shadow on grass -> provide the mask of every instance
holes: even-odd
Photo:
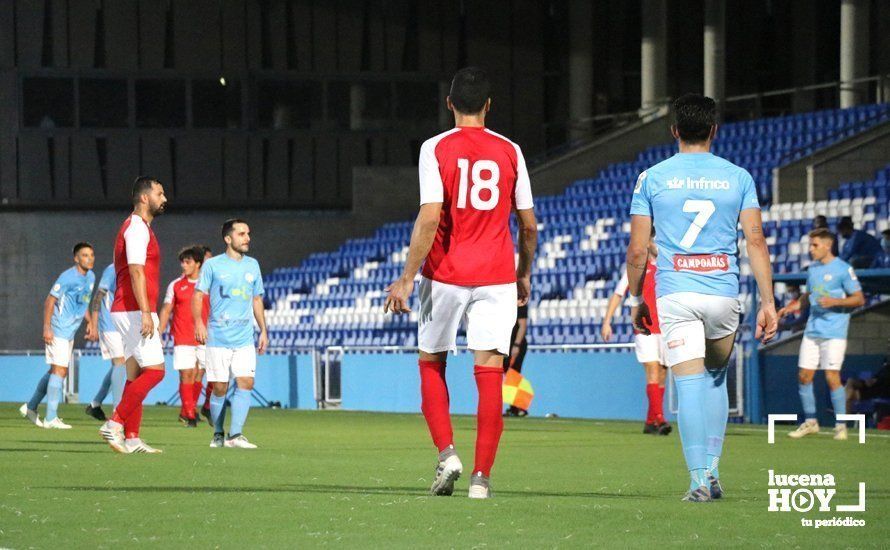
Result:
[[[98,486],[92,487],[76,486],[62,487],[58,486],[48,487],[33,487],[50,489],[91,492],[125,492],[148,493],[187,493],[191,494],[212,493],[305,493],[377,495],[430,496],[426,490],[419,488],[380,486],[367,487],[355,486],[315,484],[311,485],[301,484],[290,484],[274,487],[226,487],[204,488],[173,486],[150,486],[140,487],[124,486],[118,487]],[[591,492],[516,490],[495,490],[495,494],[500,496],[589,498],[608,498],[623,499],[658,498],[648,494],[624,494],[589,491]]]

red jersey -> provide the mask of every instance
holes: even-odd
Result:
[[[164,303],[173,305],[170,323],[170,332],[176,346],[196,346],[200,345],[195,339],[195,330],[191,307],[192,300],[198,279],[191,280],[183,276],[169,283],[165,294]],[[203,294],[203,320],[206,326],[209,315],[209,294]]]
[[[114,253],[114,263],[116,275],[116,289],[111,312],[138,312],[140,309],[135,297],[128,267],[130,264],[143,265],[146,278],[147,294],[150,309],[154,310],[157,304],[159,289],[160,257],[160,250],[158,242],[149,225],[140,217],[133,214],[122,224],[116,239]]]
[[[419,170],[421,204],[441,202],[443,206],[436,237],[422,270],[424,276],[435,281],[462,286],[482,286],[516,282],[515,250],[509,222],[512,209],[531,209],[533,204],[528,173],[519,146],[502,136],[482,127],[458,127],[427,140],[420,149]]]
[[[647,266],[643,286],[642,298],[644,303],[648,306],[652,323],[646,324],[652,334],[660,334],[660,329],[657,310],[655,284],[655,276],[657,268],[655,261],[650,261]],[[615,294],[622,296],[626,295],[628,290],[628,279],[626,269],[615,290]],[[635,330],[635,334],[639,334],[639,331]]]

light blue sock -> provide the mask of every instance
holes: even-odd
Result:
[[[226,395],[218,396],[214,393],[212,393],[210,399],[211,418],[212,418],[214,425],[214,433],[225,433],[224,424],[226,412]]]
[[[707,378],[705,373],[684,376],[675,376],[675,380],[678,396],[678,422],[683,450],[690,476],[690,490],[694,489],[707,484],[707,439],[705,398]]]
[[[236,388],[231,401],[232,415],[230,430],[230,436],[236,436],[241,434],[250,408],[251,398],[251,391],[246,389]]]
[[[31,399],[28,404],[28,410],[36,411],[39,405],[43,400],[47,393],[48,384],[50,377],[50,373],[46,372],[39,380]]]
[[[126,382],[126,368],[125,364],[112,366],[111,375],[111,390],[114,408],[120,403]]]
[[[846,395],[844,386],[841,386],[836,389],[831,391],[830,394],[832,404],[835,414],[846,414]],[[836,426],[847,424],[845,422],[836,420]]]
[[[719,478],[719,461],[721,457],[729,410],[729,402],[726,383],[727,368],[716,370],[708,370],[705,382],[705,397],[708,469],[710,475]]]
[[[805,417],[808,420],[816,420],[816,401],[812,382],[808,384],[799,384],[799,393]]]
[[[49,378],[47,393],[47,410],[45,418],[45,421],[51,421],[57,417],[57,412],[58,406],[63,396],[63,385],[64,379],[57,375],[51,374]]]
[[[106,397],[110,389],[113,369],[115,367],[111,366],[108,370],[101,384],[99,389],[93,398],[90,406],[96,407],[100,406]]]

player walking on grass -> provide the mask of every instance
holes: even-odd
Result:
[[[194,389],[196,401],[199,399],[202,393],[204,394],[204,401],[200,413],[208,422],[213,427],[212,415],[210,409],[210,398],[212,394],[213,384],[208,381],[204,386],[206,360],[204,364],[199,363]],[[203,259],[202,264],[214,256],[210,247],[206,245],[198,245],[203,253]],[[209,314],[209,297],[208,299],[208,316]]]
[[[73,247],[74,266],[65,271],[58,277],[44,303],[43,328],[46,362],[50,368],[39,381],[31,400],[20,407],[20,413],[37,426],[49,429],[71,429],[69,425],[57,416],[57,410],[63,396],[63,383],[67,374],[73,349],[75,335],[82,321],[87,320],[86,336],[88,340],[96,340],[96,329],[87,311],[95,280],[92,270],[94,262],[94,252],[90,243],[80,242]],[[46,415],[42,423],[36,410],[44,396],[48,397]]]
[[[201,389],[198,373],[203,374],[205,367],[205,346],[199,344],[195,338],[195,328],[192,316],[191,303],[201,267],[204,261],[204,253],[202,247],[195,246],[182,249],[178,255],[183,275],[168,285],[160,315],[160,331],[163,335],[169,322],[174,345],[173,363],[180,376],[179,390],[181,401],[181,408],[179,418],[188,427],[197,427],[197,414],[196,407]],[[204,299],[203,321],[206,323],[209,310],[209,298],[205,294]]]
[[[709,152],[717,131],[715,101],[696,94],[686,94],[673,102],[675,122],[671,130],[679,145],[679,153],[641,173],[634,190],[631,208],[631,233],[627,256],[627,268],[632,305],[639,305],[633,325],[644,333],[649,333],[645,322],[652,318],[645,301],[640,302],[648,258],[648,243],[653,222],[657,230],[658,266],[656,277],[657,306],[666,345],[666,365],[672,369],[678,393],[680,437],[691,480],[685,501],[703,502],[722,497],[718,468],[728,415],[726,368],[734,343],[740,315],[737,228],[740,220],[751,265],[761,296],[755,338],[770,341],[777,329],[777,317],[773,300],[771,266],[753,179],[747,171]]]
[[[155,312],[159,291],[160,263],[160,246],[149,224],[164,211],[167,203],[162,184],[154,178],[142,176],[135,180],[132,193],[134,211],[122,224],[115,242],[114,261],[117,281],[111,316],[123,341],[127,373],[127,380],[121,401],[115,409],[113,417],[102,425],[99,433],[117,453],[161,453],[142,441],[139,435],[144,401],[150,391],[163,379],[165,366],[162,342],[158,330],[158,317]]]
[[[651,318],[646,324],[648,335],[635,329],[634,342],[637,361],[643,365],[646,377],[646,393],[648,401],[647,419],[644,425],[643,434],[669,435],[672,428],[663,416],[663,400],[665,385],[666,369],[664,365],[664,346],[657,313],[655,283],[656,263],[658,251],[655,241],[654,225],[648,246],[649,256],[644,281],[642,297],[647,306]],[[601,336],[605,342],[610,342],[612,335],[611,319],[628,292],[628,277],[625,269],[609,301],[601,330]],[[636,308],[631,307],[631,317],[635,316]]]
[[[210,404],[214,430],[210,448],[224,447],[250,449],[257,448],[242,433],[249,411],[256,370],[256,355],[265,353],[268,343],[263,301],[264,290],[259,263],[247,255],[250,241],[250,228],[243,219],[229,219],[222,225],[222,235],[227,247],[225,253],[207,260],[202,267],[192,300],[191,309],[195,330],[195,338],[199,344],[206,344],[206,368],[208,383],[214,384]],[[236,386],[231,401],[231,422],[228,438],[224,437],[226,396],[231,378],[235,379]],[[206,294],[210,297],[209,323],[205,325],[204,308]],[[259,330],[258,344],[254,348],[254,331],[252,319],[256,320]]]
[[[845,391],[840,374],[844,360],[851,309],[865,305],[862,288],[852,267],[831,252],[836,238],[827,228],[812,230],[809,235],[809,252],[813,262],[808,269],[807,291],[793,307],[783,308],[778,312],[780,318],[809,307],[810,313],[800,347],[799,366],[799,393],[806,420],[788,436],[796,439],[819,432],[819,426],[816,416],[816,403],[813,386],[813,381],[816,370],[823,370],[831,395],[831,400],[835,415],[846,413]],[[836,421],[834,440],[847,440],[846,422]]]
[[[107,418],[101,406],[109,391],[112,392],[114,408],[118,405],[121,399],[126,378],[126,371],[123,344],[122,339],[111,318],[110,309],[113,302],[116,286],[116,274],[113,263],[107,266],[101,275],[98,287],[90,304],[90,313],[93,326],[98,326],[100,350],[103,360],[110,360],[111,364],[96,395],[87,406],[85,411],[87,415],[104,422]]]
[[[489,79],[483,69],[465,68],[455,74],[446,106],[454,113],[455,128],[427,140],[421,147],[419,160],[420,210],[413,230],[403,275],[389,286],[384,312],[407,313],[417,271],[424,264],[419,289],[420,305],[418,331],[422,411],[440,456],[431,494],[450,495],[463,468],[454,447],[445,374],[447,352],[456,350],[456,333],[462,319],[466,319],[468,347],[474,351],[474,374],[479,394],[475,459],[469,493],[470,499],[491,497],[489,480],[503,426],[501,414],[503,361],[510,351],[510,338],[517,314],[517,306],[528,303],[532,262],[538,236],[528,173],[519,146],[484,127],[484,121],[491,104]],[[519,261],[516,267],[509,222],[512,209],[517,211],[519,226]]]

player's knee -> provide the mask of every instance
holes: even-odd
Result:
[[[213,382],[213,395],[219,397],[223,397],[226,395],[228,388],[228,383],[224,382]]]
[[[254,386],[254,378],[237,378],[236,383],[238,388],[244,390],[253,390]]]
[[[801,369],[798,374],[798,380],[800,384],[808,385],[808,384],[812,383],[813,379],[813,373],[804,369]]]

